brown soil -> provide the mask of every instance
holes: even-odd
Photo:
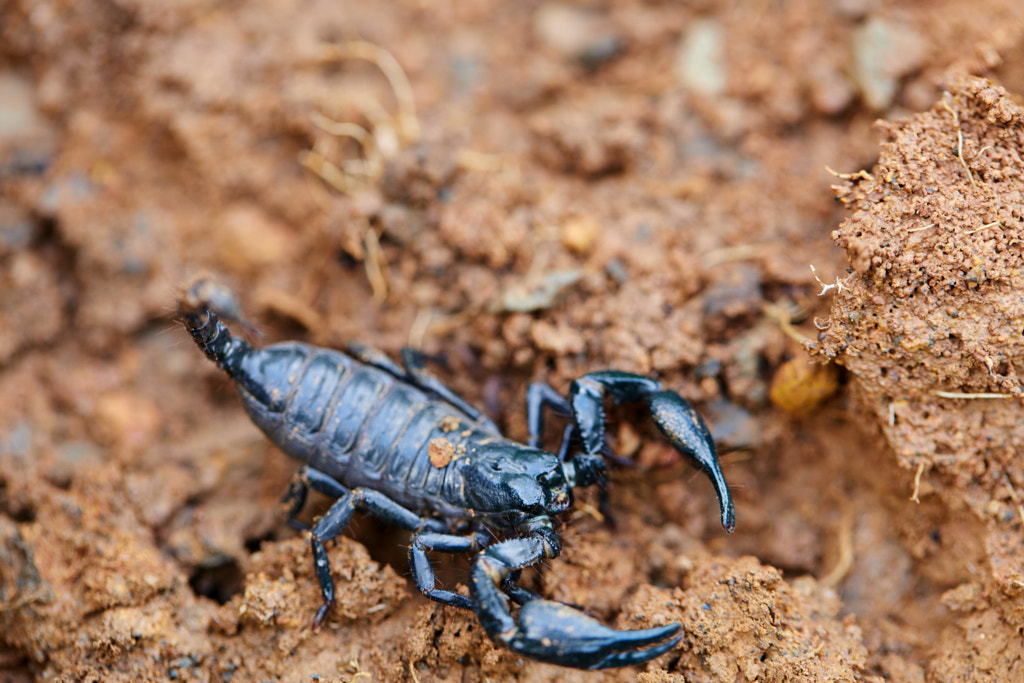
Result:
[[[0,680],[397,681],[554,680],[735,681],[1012,681],[1024,677],[1024,420],[1019,419],[1024,353],[1024,86],[1024,5],[1015,0],[902,3],[898,11],[869,0],[720,3],[353,3],[317,0],[254,3],[10,0],[0,10]],[[492,647],[472,614],[426,602],[410,585],[402,533],[361,517],[331,551],[340,602],[319,634],[308,628],[319,599],[306,543],[283,523],[278,502],[295,464],[271,446],[245,417],[230,387],[171,320],[176,286],[201,270],[233,285],[267,342],[290,338],[337,346],[356,339],[392,353],[409,343],[439,357],[445,382],[492,414],[512,437],[525,437],[524,386],[539,378],[564,389],[575,376],[607,366],[656,376],[698,405],[712,425],[737,502],[737,532],[722,532],[711,488],[632,412],[614,416],[615,446],[637,463],[611,477],[615,529],[600,521],[593,493],[582,496],[566,522],[564,555],[524,580],[552,598],[578,604],[623,629],[680,621],[687,633],[678,649],[642,667],[591,674],[533,663]],[[384,75],[389,54],[406,73],[416,109]],[[466,561],[437,559],[447,586],[464,580]]]

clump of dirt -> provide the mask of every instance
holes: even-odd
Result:
[[[1024,570],[1019,562],[1024,546],[1024,510],[1018,490],[1024,489],[1024,427],[1020,404],[1024,341],[1024,109],[1006,90],[983,78],[961,76],[949,81],[946,95],[931,110],[902,121],[880,124],[886,137],[877,166],[837,187],[837,197],[855,211],[834,234],[849,256],[852,272],[834,283],[836,292],[828,326],[812,349],[843,364],[852,373],[861,403],[873,413],[901,465],[914,473],[913,499],[939,494],[952,507],[966,505],[985,526],[986,569],[944,596],[943,603],[966,616],[942,635],[942,657],[929,669],[935,680],[954,681],[984,670],[991,681],[1013,678],[1024,660],[1024,648],[1016,635],[1024,625]],[[979,648],[972,634],[985,630],[986,646]]]
[[[818,680],[857,681],[868,655],[853,619],[839,620],[840,602],[834,592],[822,590],[812,579],[806,577],[787,584],[777,569],[761,565],[751,556],[730,561],[712,557],[697,561],[681,588],[663,589],[645,586],[627,602],[619,625],[649,625],[667,620],[682,623],[687,636],[677,660],[665,669],[640,676],[645,682],[698,681],[704,682]]]

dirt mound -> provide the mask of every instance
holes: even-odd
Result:
[[[961,680],[977,670],[993,672],[991,680],[1012,679],[1024,653],[1016,635],[1023,625],[1024,570],[1019,560],[1024,546],[1024,511],[1017,490],[1024,487],[1024,428],[1019,399],[1023,393],[1018,373],[1024,365],[1024,131],[1024,109],[1002,88],[984,79],[963,77],[950,82],[947,95],[929,111],[904,121],[882,125],[886,138],[877,167],[837,188],[837,196],[855,212],[835,233],[836,241],[848,251],[853,272],[836,282],[833,311],[814,351],[840,360],[853,374],[858,395],[876,418],[902,466],[915,473],[914,499],[939,494],[952,509],[967,506],[985,526],[986,562],[976,575],[944,596],[946,606],[969,615],[943,634],[944,654],[931,672],[936,680]],[[1000,615],[984,614],[986,637],[997,644],[980,649],[970,642],[979,613],[997,606]]]

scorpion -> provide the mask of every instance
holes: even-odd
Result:
[[[680,396],[652,378],[613,370],[592,372],[572,382],[567,397],[542,381],[529,385],[527,392],[528,442],[524,444],[505,438],[492,420],[455,393],[426,369],[423,356],[409,347],[401,351],[402,366],[370,347],[352,343],[346,353],[294,341],[256,348],[231,332],[221,319],[255,330],[245,319],[234,291],[208,278],[199,278],[181,291],[177,305],[181,320],[197,345],[235,384],[249,418],[285,453],[303,463],[282,499],[293,527],[308,529],[315,573],[323,599],[312,626],[319,629],[335,601],[335,589],[325,545],[344,531],[356,509],[414,533],[408,550],[412,575],[419,592],[438,603],[473,610],[490,639],[497,645],[534,660],[579,669],[598,669],[643,663],[670,651],[682,638],[680,623],[624,632],[609,627],[575,607],[547,599],[517,584],[522,570],[558,556],[562,548],[556,519],[573,505],[573,488],[606,484],[605,402],[646,402],[654,421],[673,446],[709,476],[718,498],[722,525],[731,533],[735,523],[734,505],[720,467],[711,435],[700,415]],[[476,553],[469,570],[469,596],[438,587],[427,552]],[[557,454],[540,449],[545,409],[569,419]],[[310,529],[296,520],[311,488],[335,500]],[[518,605],[518,620],[513,615],[511,601]]]

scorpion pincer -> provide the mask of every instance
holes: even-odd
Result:
[[[233,291],[208,279],[199,279],[182,291],[177,304],[183,323],[200,349],[234,381],[248,415],[283,452],[304,463],[284,496],[293,524],[311,488],[337,500],[310,530],[311,551],[324,602],[313,620],[318,628],[335,601],[335,589],[324,544],[342,533],[356,509],[413,532],[409,552],[412,574],[419,590],[433,601],[474,611],[489,637],[500,646],[535,660],[584,670],[640,664],[671,650],[682,637],[677,623],[642,630],[617,631],[565,604],[550,601],[516,584],[521,570],[559,555],[562,546],[555,519],[572,504],[572,488],[606,483],[604,400],[646,403],[656,424],[672,445],[709,476],[719,499],[721,522],[728,531],[734,530],[734,507],[706,424],[686,401],[654,379],[618,371],[592,372],[573,382],[566,398],[544,382],[530,385],[527,394],[529,440],[525,445],[503,437],[495,423],[428,373],[416,351],[402,350],[402,367],[368,347],[353,344],[346,353],[291,341],[256,349],[229,331],[220,318],[247,325]],[[437,587],[427,552],[476,553],[469,574],[469,597]],[[570,419],[558,454],[539,449],[545,408]],[[510,600],[520,606],[515,619]]]

